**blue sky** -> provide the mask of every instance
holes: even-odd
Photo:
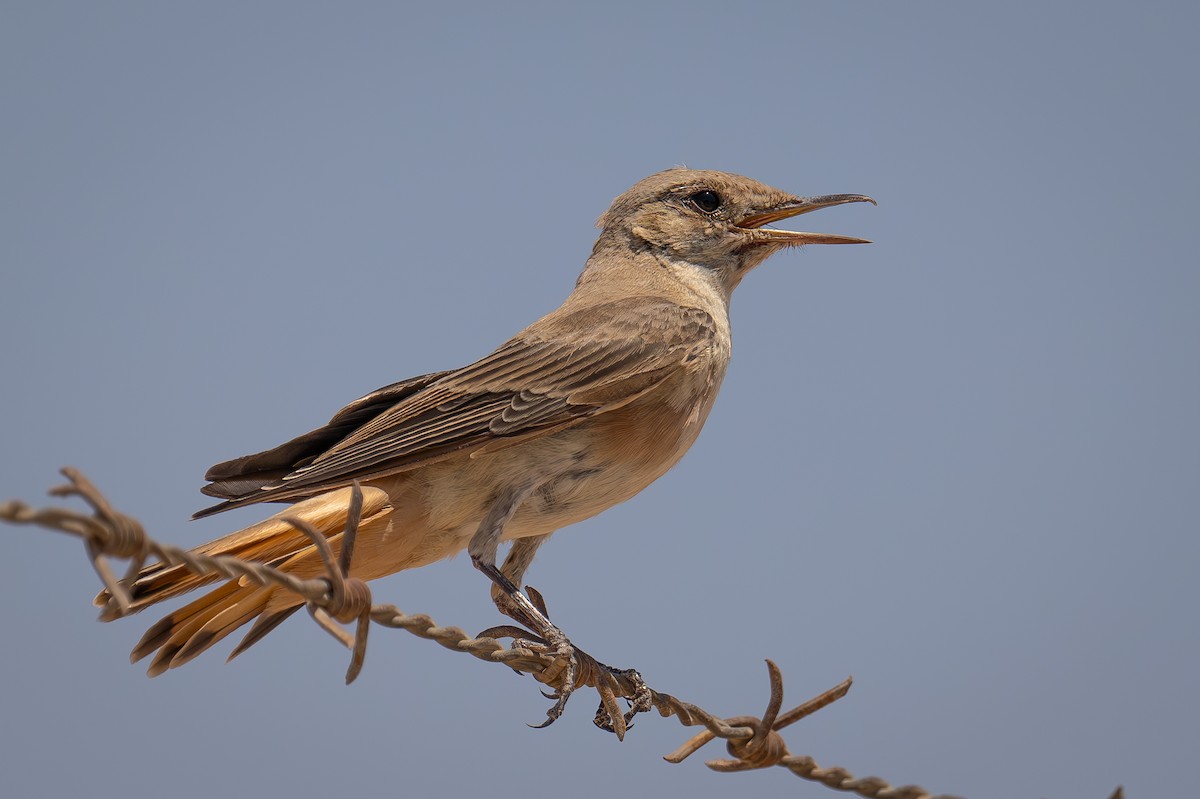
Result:
[[[733,302],[734,361],[704,435],[678,467],[633,501],[554,536],[527,576],[577,643],[608,661],[640,668],[651,684],[724,715],[761,712],[767,656],[780,663],[793,704],[854,674],[851,696],[787,732],[791,750],[862,773],[973,797],[1102,797],[1123,782],[1133,797],[1175,795],[1200,741],[1197,508],[1200,501],[1200,283],[1193,235],[1198,207],[1196,5],[843,3],[523,5],[36,3],[0,9],[0,363],[5,368],[0,496],[38,500],[62,464],[78,466],[162,539],[195,545],[263,516],[253,509],[188,523],[207,466],[308,431],[354,397],[399,378],[471,362],[562,300],[583,264],[608,201],[646,174],[677,164],[739,172],[799,194],[868,193],[880,202],[806,216],[812,229],[874,239],[874,245],[780,253],[744,282]],[[343,687],[346,653],[299,616],[228,667],[216,653],[151,682],[124,657],[154,615],[100,626],[89,605],[96,580],[73,542],[12,528],[0,585],[11,612],[0,667],[0,791],[6,795],[123,795],[135,784],[196,798],[233,783],[262,794],[523,792],[569,784],[572,796],[823,793],[778,770],[729,777],[659,759],[689,736],[674,721],[643,718],[622,745],[590,726],[595,703],[581,695],[550,730],[527,730],[546,708],[532,683],[397,632],[376,630],[360,681]],[[376,598],[472,631],[498,623],[484,581],[463,557],[377,583]]]

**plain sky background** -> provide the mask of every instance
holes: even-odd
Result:
[[[867,192],[880,202],[806,216],[803,228],[873,238],[875,245],[782,252],[746,280],[732,303],[735,359],[705,433],[679,466],[636,499],[554,537],[527,577],[578,644],[609,662],[640,668],[651,684],[724,715],[762,712],[767,656],[783,667],[790,706],[854,674],[850,697],[786,732],[792,750],[856,772],[972,797],[1105,797],[1120,782],[1134,798],[1188,794],[1199,749],[1200,272],[1195,245],[1200,177],[1196,3],[655,3],[521,4],[37,2],[0,5],[0,410],[3,420],[0,495],[41,503],[61,464],[76,465],[163,540],[195,545],[264,516],[263,507],[188,523],[206,467],[309,430],[356,396],[403,377],[471,362],[559,302],[574,284],[609,200],[646,174],[677,164],[737,171],[799,194]],[[218,651],[152,682],[125,655],[156,614],[101,626],[89,604],[97,583],[75,540],[6,527],[0,586],[7,621],[0,656],[0,794],[7,796],[331,796],[728,796],[831,795],[780,770],[729,776],[659,759],[691,734],[672,720],[643,716],[623,744],[592,727],[593,696],[580,693],[558,725],[532,731],[547,707],[534,682],[396,631],[375,630],[362,678],[345,688],[346,652],[301,616],[229,666]],[[377,598],[474,632],[498,622],[484,579],[462,557],[375,584]]]

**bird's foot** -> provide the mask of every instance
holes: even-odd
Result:
[[[555,664],[538,678],[554,687],[553,692],[543,692],[544,696],[555,701],[543,722],[531,727],[546,728],[561,716],[571,695],[580,686],[596,687],[601,699],[594,721],[597,726],[622,738],[635,714],[652,708],[652,693],[638,672],[633,669],[620,669],[606,665],[577,647],[550,619],[544,599],[534,588],[527,586],[524,593],[517,591],[523,603],[507,592],[497,595],[497,604],[501,611],[523,624],[524,628],[509,625],[491,628],[478,634],[484,636],[512,638],[512,647],[554,656]],[[622,712],[617,701],[618,695],[626,697],[630,707],[628,711]]]
[[[555,722],[562,714],[570,697],[581,682],[579,678],[583,661],[591,658],[576,647],[562,631],[555,627],[546,636],[531,638],[515,638],[512,644],[513,648],[521,647],[554,655],[555,661],[552,674],[542,674],[550,682],[557,682],[555,689],[549,692],[543,691],[543,696],[555,702],[547,711],[545,720],[539,724],[529,724],[536,729],[544,728]]]
[[[636,669],[619,669],[596,661],[595,666],[600,672],[606,674],[608,679],[603,681],[604,687],[596,686],[601,698],[593,722],[598,728],[612,733],[622,740],[626,731],[633,726],[632,721],[637,714],[653,709],[653,693]],[[632,686],[632,692],[621,692],[630,707],[623,714],[616,700],[617,693],[615,689],[620,689],[624,683]]]
[[[551,724],[561,716],[571,695],[580,683],[581,658],[592,659],[576,647],[561,629],[550,621],[544,598],[530,586],[523,593],[514,586],[498,584],[493,596],[499,610],[522,625],[518,627],[507,625],[490,628],[481,632],[478,637],[512,637],[511,648],[523,648],[541,654],[553,655],[556,659],[552,671],[541,675],[543,681],[556,687],[552,692],[542,692],[547,698],[555,700],[555,704],[548,710],[546,720],[532,727],[543,728]]]

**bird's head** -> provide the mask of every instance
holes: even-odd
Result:
[[[790,231],[766,226],[771,223],[834,205],[876,201],[864,195],[848,194],[806,197],[792,195],[740,175],[717,171],[674,168],[649,176],[618,197],[597,222],[603,231],[596,245],[597,254],[609,246],[656,251],[669,260],[707,269],[716,274],[729,292],[745,274],[778,249],[807,244],[870,243],[863,239],[837,235]]]

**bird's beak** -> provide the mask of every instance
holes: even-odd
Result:
[[[842,194],[795,199],[771,209],[757,214],[753,214],[737,222],[737,227],[754,231],[754,241],[766,243],[770,242],[795,245],[806,244],[845,244],[872,243],[865,239],[829,234],[798,232],[762,227],[767,224],[827,207],[855,202],[867,202],[877,204],[870,196],[851,194]]]

